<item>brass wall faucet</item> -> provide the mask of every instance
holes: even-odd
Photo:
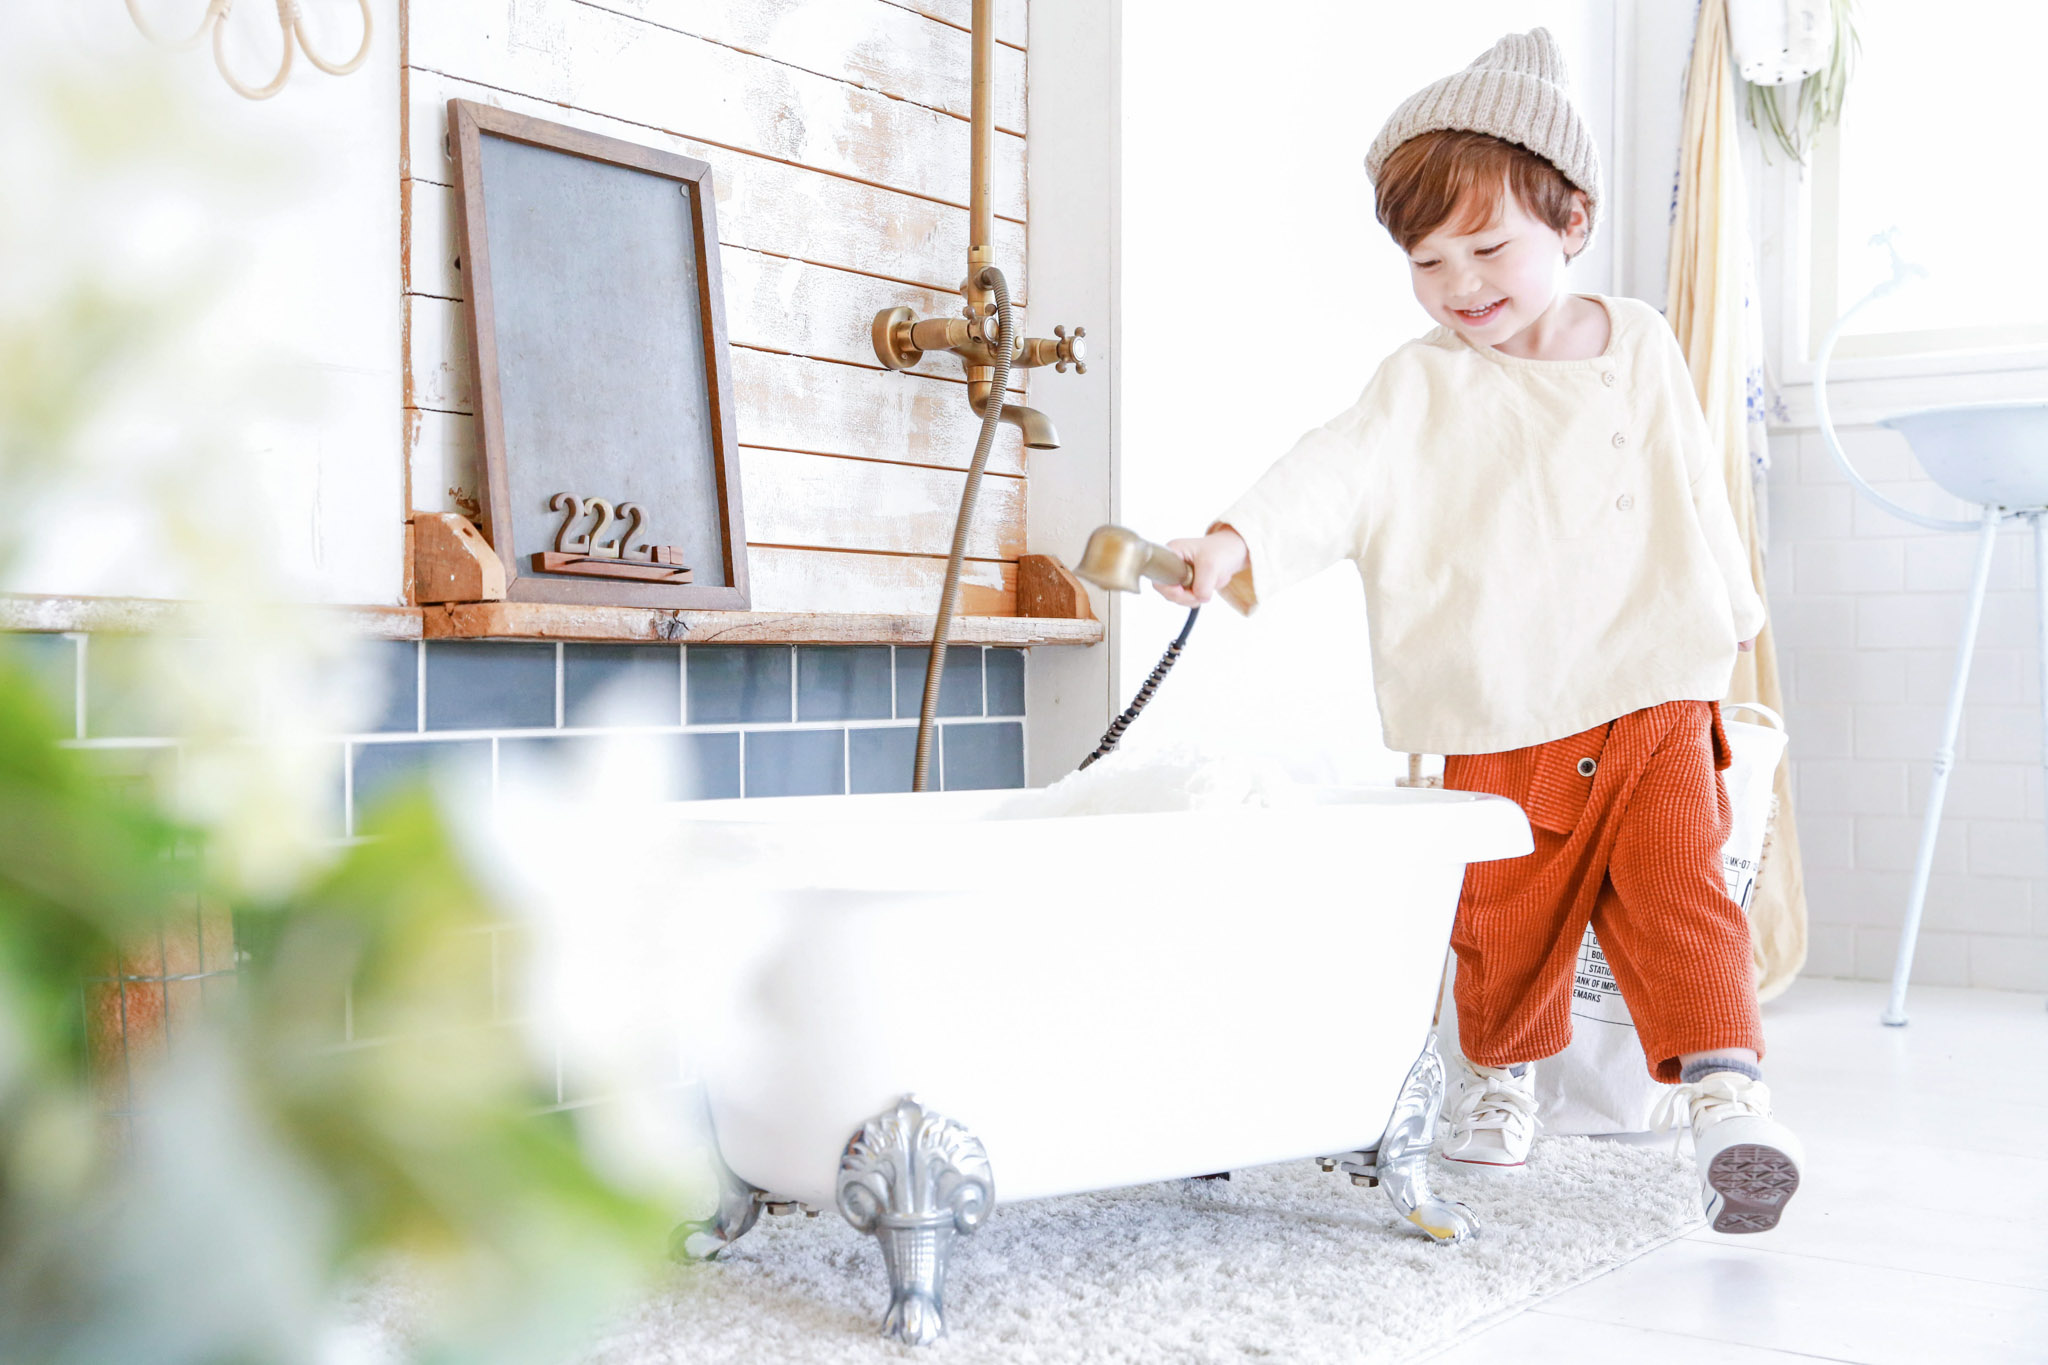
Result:
[[[960,317],[919,318],[907,305],[878,311],[872,326],[873,347],[882,365],[900,371],[916,365],[927,351],[948,350],[958,355],[966,373],[972,410],[985,417],[993,382],[1000,323],[991,291],[981,283],[982,268],[993,263],[991,194],[994,126],[992,104],[993,0],[972,0],[971,211],[968,275],[959,288],[965,300]],[[1063,325],[1054,327],[1054,338],[1015,338],[1012,345],[1011,367],[1030,368],[1051,365],[1062,374],[1071,363],[1078,374],[1086,372],[1085,328],[1076,326],[1070,336]],[[1038,410],[1004,402],[999,419],[1019,427],[1028,449],[1053,449],[1061,444],[1051,422]]]

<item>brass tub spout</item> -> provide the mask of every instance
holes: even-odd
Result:
[[[1061,443],[1055,427],[1047,417],[1037,409],[1015,404],[1003,403],[998,420],[1019,427],[1026,448],[1036,450],[1058,449]],[[977,416],[986,416],[990,381],[970,381],[970,403]]]

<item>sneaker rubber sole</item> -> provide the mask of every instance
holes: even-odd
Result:
[[[1795,1158],[1773,1145],[1754,1143],[1733,1145],[1716,1154],[1708,1166],[1707,1184],[1719,1197],[1719,1206],[1713,1217],[1712,1229],[1720,1233],[1748,1233],[1768,1231],[1776,1226],[1785,1206],[1801,1182]]]

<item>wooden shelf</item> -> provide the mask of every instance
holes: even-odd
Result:
[[[112,634],[167,633],[203,633],[202,617],[186,601],[104,597],[17,595],[0,594],[0,630],[46,632],[88,632]],[[337,630],[367,638],[390,639],[415,639],[421,636],[419,607],[310,605],[303,607],[265,607],[258,610],[277,612],[308,609],[331,621]]]
[[[503,639],[715,644],[927,644],[935,618],[915,615],[686,611],[531,603],[493,602],[419,607],[317,606],[309,608],[330,619],[338,630],[372,639]],[[136,633],[156,631],[193,632],[201,629],[199,618],[182,602],[153,599],[0,595],[0,631]],[[1104,626],[1097,620],[1042,617],[957,616],[950,637],[955,644],[1031,645],[1090,645],[1103,640]]]
[[[496,602],[422,607],[422,632],[425,638],[498,638],[702,644],[924,644],[930,641],[936,618],[918,615],[681,611],[539,603]],[[952,624],[951,643],[1010,645],[1086,645],[1100,642],[1104,633],[1101,621],[1036,617],[956,616]]]

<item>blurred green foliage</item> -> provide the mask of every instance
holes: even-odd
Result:
[[[476,985],[479,938],[501,924],[426,791],[408,790],[380,807],[365,835],[272,902],[234,906],[244,957],[231,992],[215,993],[137,1084],[132,1131],[109,1117],[86,1063],[87,979],[107,976],[122,947],[154,934],[172,903],[225,893],[209,881],[205,833],[168,819],[145,792],[95,779],[0,633],[0,1360],[50,1362],[281,1362],[332,1358],[338,1296],[360,1276],[399,1269],[427,1304],[403,1330],[415,1359],[454,1362],[561,1360],[601,1314],[655,1269],[672,1213],[612,1183],[587,1161],[516,1027],[499,1021]],[[357,1027],[343,1039],[344,999]]]

